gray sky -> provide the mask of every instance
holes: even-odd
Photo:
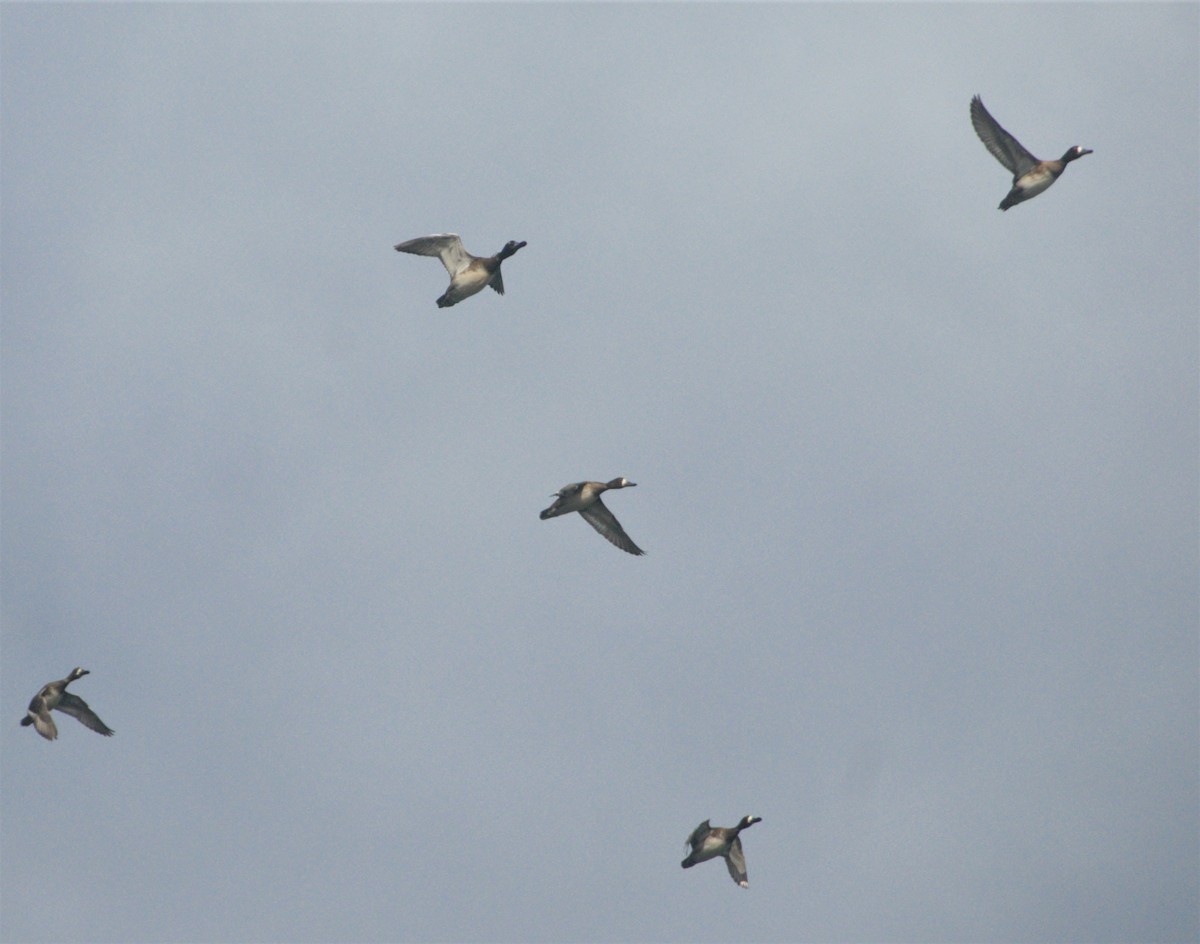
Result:
[[[1198,937],[1198,372],[1198,5],[22,5],[2,8],[3,614],[0,930],[5,941],[1176,941]],[[1036,155],[1055,158],[1074,143],[1096,150],[1035,201],[999,213],[1010,179],[970,129],[972,93]],[[447,278],[437,261],[394,253],[395,241],[446,230],[479,255],[527,239],[504,269],[507,291],[436,309]],[[576,517],[537,520],[561,484],[622,475],[639,484],[607,501],[647,557],[622,555]],[[105,740],[65,717],[53,745],[17,725],[30,695],[77,664],[93,671],[73,687],[118,734]],[[718,861],[682,871],[683,839],[702,818],[729,825],[748,812],[765,818],[744,836],[751,888],[737,890]]]

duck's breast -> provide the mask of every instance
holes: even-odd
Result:
[[[1057,175],[1049,168],[1042,164],[1040,164],[1017,179],[1015,185],[1027,199],[1039,194],[1048,188],[1055,180]]]
[[[455,276],[451,281],[450,286],[446,294],[451,303],[456,303],[479,292],[489,284],[493,274],[477,263],[473,263]]]

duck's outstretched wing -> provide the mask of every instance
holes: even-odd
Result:
[[[39,734],[49,740],[57,739],[57,728],[48,711],[43,708],[36,708],[31,704],[27,714],[19,723],[23,726],[33,725]]]
[[[615,517],[598,497],[595,502],[579,511],[582,517],[597,531],[615,546],[633,555],[641,555],[645,553],[631,540]]]
[[[686,841],[687,847],[695,850],[711,830],[710,820],[705,820],[691,832]]]
[[[704,840],[710,832],[710,820],[705,820],[689,835],[686,841],[687,855],[681,864],[684,869],[689,868],[701,861],[697,856],[701,850]]]
[[[112,736],[115,732],[106,726],[102,720],[97,716],[81,698],[67,692],[62,697],[56,709],[75,718],[90,729],[105,736]]]
[[[739,837],[734,837],[726,857],[727,867],[732,878],[740,887],[748,888],[748,880],[744,854]]]
[[[458,234],[448,233],[415,238],[395,245],[396,251],[440,258],[447,271],[452,278],[468,266],[473,259],[464,247]]]
[[[989,152],[1015,177],[1020,177],[1040,162],[1031,154],[993,118],[984,106],[980,98],[977,94],[971,99],[970,112],[973,126],[977,134]]]

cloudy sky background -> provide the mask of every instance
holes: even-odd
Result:
[[[1200,935],[1197,646],[1199,6],[1173,5],[4,5],[2,19],[3,596],[0,932],[6,941],[1177,941]],[[977,91],[1000,122],[1041,158],[1078,143],[1096,150],[1035,201],[999,213],[1010,179],[972,133],[967,102]],[[437,261],[394,253],[395,241],[454,230],[477,255],[528,240],[504,268],[507,291],[436,309],[447,278]],[[563,483],[621,475],[639,483],[607,501],[647,557],[622,555],[577,518],[537,520]],[[93,671],[73,687],[118,734],[103,740],[65,716],[54,744],[17,725],[30,695],[79,664]],[[737,890],[719,862],[681,871],[684,837],[703,818],[729,825],[748,812],[765,818],[744,836],[751,888]]]

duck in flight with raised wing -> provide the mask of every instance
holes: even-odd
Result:
[[[481,291],[486,286],[491,286],[498,294],[504,295],[504,285],[501,270],[501,262],[528,244],[523,241],[510,241],[495,255],[488,257],[477,257],[467,252],[457,234],[448,233],[411,239],[394,246],[397,251],[440,258],[450,276],[450,284],[445,293],[436,300],[439,308],[449,307]]]
[[[984,106],[980,97],[976,95],[971,99],[970,112],[973,128],[987,149],[1013,176],[1012,188],[999,205],[999,209],[1004,211],[1039,194],[1051,186],[1070,162],[1094,151],[1077,145],[1067,150],[1060,159],[1040,161],[1031,154],[993,118]]]
[[[761,817],[747,815],[734,827],[711,827],[709,820],[705,820],[692,832],[687,841],[692,850],[680,865],[686,869],[706,860],[720,856],[725,858],[729,872],[733,880],[742,888],[748,888],[748,880],[745,859],[739,835],[741,831],[756,823],[761,821]]]
[[[30,702],[26,716],[19,722],[23,726],[33,725],[39,734],[50,741],[57,738],[57,728],[50,712],[56,710],[75,718],[87,727],[105,736],[114,734],[82,699],[66,690],[70,683],[91,672],[77,667],[64,679],[46,683]]]
[[[556,499],[551,506],[539,513],[542,520],[577,511],[594,529],[617,547],[633,555],[641,555],[645,553],[631,540],[615,517],[603,503],[600,496],[604,491],[636,486],[636,484],[621,476],[606,483],[590,481],[568,484],[555,493]]]

